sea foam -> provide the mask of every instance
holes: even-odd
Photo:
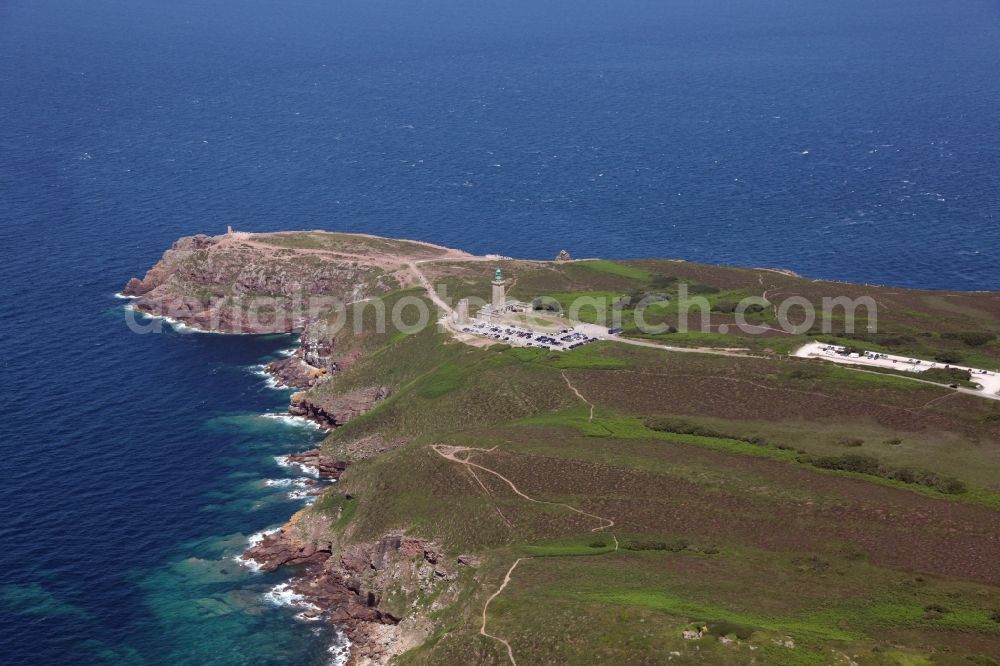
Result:
[[[280,528],[271,528],[269,529],[260,531],[250,535],[247,540],[247,546],[246,551],[258,545],[269,535],[278,532]],[[255,572],[261,571],[261,565],[255,561],[245,557],[245,552],[234,557],[233,560],[239,564],[248,568]]]
[[[256,376],[263,378],[267,387],[271,389],[285,391],[291,388],[280,382],[275,375],[267,371],[265,364],[256,364],[258,365],[249,366],[249,370]]]
[[[287,582],[276,585],[263,595],[265,600],[269,603],[279,607],[289,607],[303,611],[295,616],[295,618],[304,621],[315,621],[319,619],[318,615],[311,616],[306,613],[312,612],[315,613],[321,610],[318,606],[307,601],[304,596],[294,591]]]
[[[266,413],[259,415],[263,418],[276,420],[285,424],[300,427],[306,427],[319,430],[323,428],[318,423],[304,417],[283,413]]]
[[[289,456],[285,455],[286,456],[275,456],[274,459],[279,466],[286,468],[294,468],[299,469],[309,476],[315,478],[319,478],[319,472],[318,468],[300,463],[289,461]]]
[[[328,652],[331,656],[330,666],[346,666],[350,656],[351,643],[345,633],[339,629],[335,629],[335,642],[328,648]]]

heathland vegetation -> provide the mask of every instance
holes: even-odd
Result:
[[[993,405],[960,395],[946,405],[933,404],[942,389],[820,366],[821,377],[797,377],[798,362],[682,355],[602,344],[562,354],[535,350],[468,349],[430,330],[390,342],[323,389],[385,381],[389,367],[397,368],[398,392],[371,412],[332,433],[324,446],[338,457],[373,436],[394,446],[388,453],[354,463],[336,491],[354,497],[349,520],[336,520],[344,539],[368,540],[398,529],[435,539],[453,553],[475,553],[483,563],[460,602],[433,611],[436,630],[427,642],[400,658],[401,663],[505,663],[504,646],[478,633],[478,614],[514,559],[525,556],[506,589],[488,608],[491,632],[508,640],[519,663],[661,662],[670,657],[707,663],[827,663],[850,659],[864,663],[958,663],[968,656],[995,654],[1000,645],[1000,581],[991,560],[1000,494]],[[595,535],[593,518],[523,500],[498,478],[480,472],[480,487],[463,467],[434,455],[432,444],[483,448],[469,459],[514,481],[524,494],[614,519],[614,528]],[[594,415],[568,387],[563,376],[596,408]]]
[[[462,344],[434,326],[407,332],[346,326],[335,336],[338,370],[303,395],[321,405],[372,387],[386,388],[372,408],[332,431],[321,446],[326,456],[352,462],[344,475],[308,512],[325,518],[336,549],[400,533],[433,541],[457,569],[453,593],[393,587],[385,596],[394,613],[424,618],[428,628],[417,645],[397,658],[400,664],[702,663],[709,664],[994,664],[1000,646],[1000,403],[887,373],[864,372],[788,356],[787,351],[814,338],[917,356],[958,358],[981,367],[1000,368],[1000,298],[991,294],[950,294],[817,282],[779,271],[714,267],[675,261],[503,262],[511,296],[529,303],[548,296],[565,312],[583,295],[603,304],[576,311],[578,317],[610,326],[620,320],[624,335],[684,347],[740,348],[753,356],[676,353],[604,340],[569,352]],[[789,295],[815,300],[840,294],[872,297],[879,305],[877,332],[862,318],[851,332],[843,315],[835,316],[830,330],[780,331],[774,305]],[[421,269],[443,297],[486,296],[494,264],[458,258],[440,260],[421,247]],[[707,303],[708,329],[681,333],[678,308],[682,287]],[[399,279],[382,294],[390,305],[405,297],[425,298],[400,261],[383,277]],[[346,252],[345,240],[310,236],[275,240],[282,249]],[[734,305],[750,295],[763,301],[745,314],[758,333],[718,332],[734,322]],[[661,334],[640,332],[632,304],[648,298],[647,318],[668,326]],[[939,381],[968,381],[951,373]]]

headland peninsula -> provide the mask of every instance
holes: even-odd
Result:
[[[347,635],[353,664],[705,663],[710,664],[987,664],[1000,652],[1000,346],[1000,294],[929,291],[813,280],[781,269],[721,267],[674,260],[573,259],[566,251],[550,262],[475,255],[427,243],[322,231],[249,234],[230,231],[224,235],[181,238],[145,276],[128,281],[129,325],[146,331],[164,323],[224,334],[296,333],[297,352],[268,366],[279,384],[296,388],[288,410],[329,430],[320,448],[287,457],[316,478],[311,501],[280,529],[249,545],[243,562],[268,571],[288,567],[302,619],[333,623]]]

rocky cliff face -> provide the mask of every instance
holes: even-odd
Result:
[[[383,599],[389,590],[405,598],[441,593],[456,577],[456,567],[470,564],[467,560],[458,560],[446,565],[444,551],[427,539],[398,535],[388,535],[374,542],[350,544],[339,548],[330,541],[330,517],[303,509],[282,528],[245,553],[243,558],[256,562],[263,571],[273,571],[283,566],[294,565],[304,568],[302,575],[290,581],[289,587],[308,601],[303,615],[333,623],[346,633],[352,643],[351,664],[385,664],[389,658],[422,641],[430,630],[430,624],[423,618],[412,615],[401,623],[406,608],[390,609],[384,607]]]
[[[397,285],[396,280],[385,274],[376,261],[364,261],[353,257],[281,248],[250,237],[232,236],[211,237],[200,235],[180,239],[142,279],[131,278],[123,291],[125,295],[139,297],[134,306],[148,314],[168,316],[200,329],[226,332],[265,333],[300,331],[337,303],[348,303],[380,294]],[[321,369],[331,350],[320,332],[313,337],[314,343],[304,350],[304,361]]]
[[[378,402],[387,398],[391,393],[391,388],[384,386],[375,386],[343,394],[325,396],[309,392],[297,393],[292,396],[289,413],[311,419],[329,429],[335,428],[368,411]]]
[[[229,234],[220,237],[196,236],[180,239],[142,279],[132,278],[122,293],[136,298],[135,307],[149,314],[171,317],[197,329],[236,333],[300,333],[299,347],[292,356],[272,362],[267,368],[284,385],[305,389],[294,395],[288,412],[313,419],[329,429],[343,425],[391,395],[391,388],[379,385],[339,394],[329,388],[316,389],[336,372],[353,364],[363,351],[344,336],[339,350],[337,332],[330,330],[323,315],[338,305],[374,297],[400,286],[393,272],[412,259],[405,252],[455,253],[442,248],[388,246],[392,262],[380,255],[364,254],[353,238],[335,250],[315,248],[292,236],[283,236],[276,245],[251,234]],[[426,540],[392,534],[374,542],[337,546],[331,516],[308,508],[297,513],[281,530],[267,536],[242,556],[267,572],[294,565],[301,574],[287,585],[308,600],[302,614],[331,622],[345,631],[352,642],[351,664],[385,664],[389,658],[422,641],[430,630],[430,621],[404,606],[383,603],[387,590],[411,599],[436,592],[455,577],[439,548]],[[285,462],[305,468],[313,477],[310,495],[335,491],[325,481],[336,481],[347,468],[347,463],[326,456],[318,449],[288,456]],[[395,447],[399,443],[370,441],[359,447],[368,455]],[[382,251],[380,240],[366,242]]]

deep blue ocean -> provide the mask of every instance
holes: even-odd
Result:
[[[1000,4],[992,0],[943,3],[933,0],[512,0],[492,4],[451,0],[1,0],[0,13],[0,314],[2,323],[0,453],[0,664],[324,664],[331,636],[263,596],[284,577],[254,574],[234,561],[251,533],[278,525],[303,503],[288,496],[295,472],[276,465],[275,456],[309,447],[320,433],[261,415],[283,411],[288,395],[271,389],[252,369],[294,344],[290,338],[130,333],[116,292],[182,234],[323,227],[422,239],[477,252],[550,259],[563,247],[577,256],[670,257],[753,266],[780,266],[816,277],[932,288],[1000,290]]]

